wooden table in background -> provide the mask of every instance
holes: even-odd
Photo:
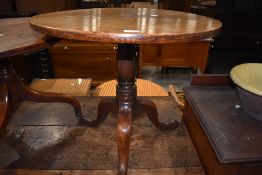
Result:
[[[49,93],[44,93],[32,90],[26,87],[22,82],[17,76],[15,71],[12,67],[9,57],[19,55],[32,53],[40,50],[45,49],[49,46],[50,37],[47,37],[31,29],[29,23],[29,18],[21,18],[13,19],[0,19],[0,37],[1,41],[0,48],[0,109],[0,133],[5,127],[9,119],[10,114],[21,101],[49,102],[60,102],[67,103],[72,105],[75,111],[77,117],[81,118],[81,110],[79,102],[75,98],[62,95],[53,94]]]
[[[179,122],[175,121],[164,123],[160,122],[158,118],[158,114],[156,106],[153,102],[147,99],[136,99],[137,94],[135,82],[137,69],[137,61],[136,48],[135,44],[152,43],[166,43],[187,42],[209,38],[215,35],[220,31],[221,25],[219,21],[206,17],[180,12],[151,9],[107,8],[109,9],[93,9],[58,12],[40,15],[34,17],[29,21],[34,29],[45,34],[62,38],[78,40],[117,43],[118,47],[116,59],[116,70],[118,83],[117,88],[116,99],[104,99],[99,103],[97,119],[93,120],[85,118],[85,123],[90,126],[96,126],[103,122],[109,112],[113,112],[117,113],[118,119],[117,135],[118,149],[118,174],[121,175],[127,174],[131,131],[131,124],[133,117],[137,116],[142,113],[146,113],[151,122],[158,128],[164,130],[178,127]]]

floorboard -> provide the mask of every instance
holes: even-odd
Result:
[[[80,126],[74,116],[73,110],[68,105],[56,103],[51,104],[24,102],[17,108],[10,121],[1,139],[7,144],[19,155],[20,159],[16,160],[7,166],[0,170],[0,174],[15,174],[20,175],[29,174],[52,175],[57,174],[65,175],[74,174],[78,175],[93,174],[116,174],[117,160],[116,127],[117,120],[115,114],[110,114],[105,122],[96,128],[92,128],[81,125]],[[161,131],[155,128],[149,121],[145,115],[143,115],[133,120],[129,164],[130,174],[153,175],[157,174],[174,175],[204,175],[200,162],[193,145],[183,123],[176,129],[168,131]],[[181,120],[178,110],[171,98],[156,97],[151,99],[156,103],[162,121],[173,119]],[[101,98],[79,98],[84,113],[92,117],[96,117],[96,107]]]

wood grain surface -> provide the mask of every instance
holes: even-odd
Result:
[[[222,25],[220,21],[211,18],[188,13],[156,9],[152,9],[140,8],[136,9],[130,8],[105,8],[103,9],[86,9],[51,13],[39,15],[32,18],[30,22],[33,28],[38,31],[50,35],[70,39],[105,42],[120,43],[168,43],[194,41],[212,37],[218,34]]]
[[[115,174],[117,165],[117,154],[116,129],[117,119],[115,115],[111,114],[101,126],[94,128],[87,127],[83,125],[79,125],[77,119],[75,119],[73,110],[66,104],[57,103],[49,104],[42,103],[23,102],[17,109],[13,115],[2,138],[19,154],[21,158],[9,165],[7,170],[0,170],[0,174],[10,174],[14,173],[19,174],[67,174]],[[161,131],[154,127],[146,117],[139,117],[133,121],[132,130],[129,168],[131,174],[151,175],[155,174],[176,175],[204,175],[203,171],[196,153],[188,134],[182,123],[177,130]],[[171,98],[163,97],[154,97],[150,99],[158,106],[160,120],[164,121],[172,119],[179,119],[180,117],[176,115],[178,109]],[[83,112],[91,117],[96,117],[97,106],[101,98],[79,97]]]
[[[7,18],[5,19],[0,19],[0,59],[2,58],[28,53],[42,49],[48,47],[48,43],[46,42],[47,38],[42,34],[35,31],[30,28],[29,22],[29,18]]]

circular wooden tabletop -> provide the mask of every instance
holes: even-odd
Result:
[[[211,18],[188,13],[174,11],[155,9],[137,8],[139,9],[129,8],[104,8],[102,9],[87,9],[57,12],[34,16],[30,21],[32,27],[36,30],[45,34],[63,38],[80,40],[104,42],[121,43],[170,43],[200,40],[212,37],[218,34],[222,25],[220,21]]]
[[[47,47],[49,43],[46,43],[44,35],[33,30],[31,28],[29,24],[29,18],[8,18],[6,19],[0,19],[0,58],[4,58],[17,55],[24,54],[39,50]]]

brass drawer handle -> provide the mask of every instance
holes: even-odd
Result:
[[[104,59],[109,60],[110,60],[110,57],[107,57]]]
[[[70,47],[68,46],[64,46],[63,49],[65,51],[69,51],[70,49]]]

